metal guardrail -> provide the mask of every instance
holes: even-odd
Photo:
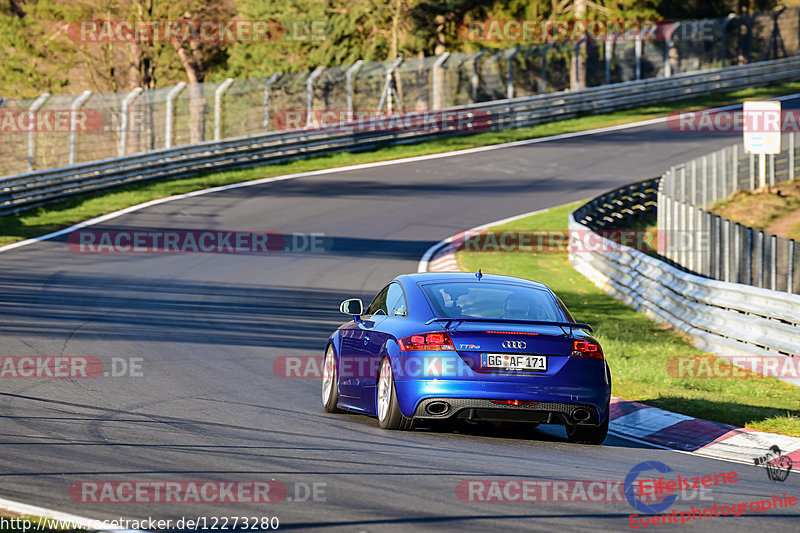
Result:
[[[720,354],[770,356],[781,355],[800,356],[800,296],[744,285],[708,279],[681,270],[657,258],[629,247],[615,244],[604,238],[604,250],[615,249],[611,252],[571,251],[570,261],[576,269],[596,285],[638,310],[659,321],[668,323],[688,333],[699,348]],[[569,229],[574,232],[628,226],[644,213],[654,216],[655,205],[651,200],[656,180],[650,180],[601,195],[569,215]],[[648,190],[648,194],[635,194],[643,186]]]
[[[708,207],[740,190],[756,190],[758,180],[754,154],[740,158],[740,145],[734,145],[671,168],[664,175],[658,195],[658,230],[668,236],[659,252],[665,257],[688,270],[713,279],[800,294],[800,247],[796,241],[753,228],[707,211]],[[773,186],[792,181],[800,172],[797,141],[800,137],[791,132],[782,138],[783,151],[779,154],[767,156],[767,185]]]
[[[414,113],[399,116],[400,125],[380,120],[344,123],[328,128],[269,133],[202,143],[101,160],[0,178],[0,215],[12,214],[73,195],[140,181],[185,177],[202,172],[234,169],[334,152],[367,150],[387,145],[414,142],[443,136],[524,127],[583,114],[599,113],[681,98],[800,79],[800,56],[771,61],[679,75],[664,79],[649,79],[562,93],[555,93],[456,107],[437,112],[453,118],[452,123],[442,119],[438,128],[430,128],[425,119]]]

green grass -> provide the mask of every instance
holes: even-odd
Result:
[[[758,99],[800,92],[800,83],[786,83],[769,87],[722,93],[600,115],[591,115],[549,123],[527,128],[473,134],[406,145],[387,147],[367,152],[335,154],[236,171],[208,173],[195,177],[163,182],[140,183],[76,197],[16,215],[0,217],[0,246],[55,231],[84,220],[146,201],[205,188],[273,176],[437,153],[547,136],[627,123],[663,116],[677,110],[693,110],[740,102],[746,99]]]
[[[710,356],[692,346],[681,333],[658,324],[595,287],[571,266],[565,253],[501,252],[460,251],[456,254],[461,270],[505,274],[543,281],[559,295],[578,321],[591,324],[603,347],[612,372],[614,395],[692,416],[769,432],[800,436],[800,389],[773,378],[756,377],[747,371],[747,378],[683,379],[669,376],[666,363],[674,356]],[[559,207],[497,227],[492,230],[566,230],[568,213],[578,206],[580,202]],[[720,364],[722,368],[730,368],[730,363],[723,360]]]

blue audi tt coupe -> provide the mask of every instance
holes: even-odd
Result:
[[[610,372],[601,347],[587,324],[577,323],[559,298],[542,283],[506,276],[478,273],[433,273],[400,275],[381,290],[365,310],[361,299],[349,299],[341,303],[340,311],[353,317],[329,337],[323,365],[322,398],[326,412],[344,410],[376,416],[381,429],[410,429],[417,421],[466,419],[473,422],[512,422],[565,425],[569,441],[592,444],[602,443],[607,435],[611,386]]]

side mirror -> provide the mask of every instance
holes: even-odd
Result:
[[[348,315],[355,316],[361,316],[364,312],[362,299],[355,298],[343,301],[340,305],[340,312]]]

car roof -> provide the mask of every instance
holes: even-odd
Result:
[[[475,272],[430,272],[428,273],[421,273],[405,274],[397,277],[397,281],[406,281],[415,283],[473,281],[478,281]],[[500,282],[527,285],[533,287],[550,290],[547,286],[540,282],[518,277],[493,274],[482,274],[481,281],[492,282]]]

